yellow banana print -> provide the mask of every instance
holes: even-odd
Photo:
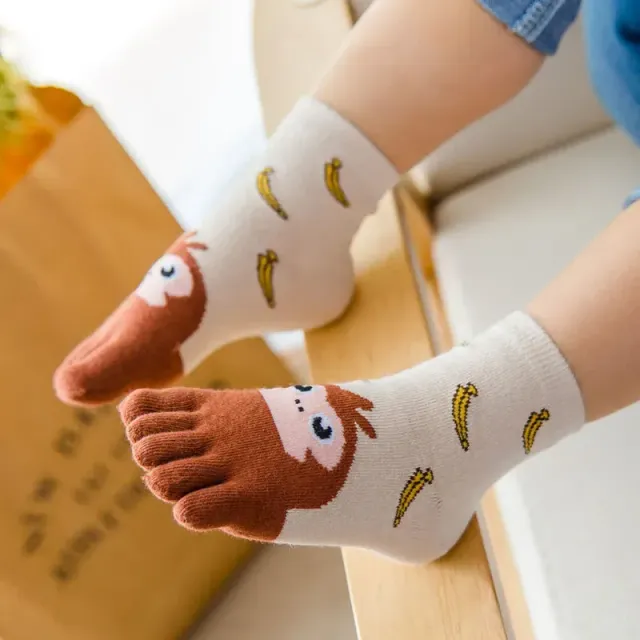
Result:
[[[341,186],[340,179],[340,172],[343,166],[341,160],[338,158],[333,158],[331,162],[325,163],[325,184],[328,190],[338,203],[340,203],[343,207],[348,208],[350,207],[350,203],[344,191]]]
[[[532,412],[523,430],[523,444],[526,454],[530,453],[533,447],[536,435],[543,424],[550,419],[550,413],[547,409],[543,409],[539,412]]]
[[[276,306],[273,284],[273,273],[274,265],[279,261],[278,256],[273,250],[269,249],[263,254],[258,254],[257,269],[258,280],[264,296],[270,309]]]
[[[393,527],[398,527],[408,508],[422,490],[426,484],[432,484],[435,476],[430,468],[424,470],[417,468],[407,481],[401,493],[394,520]]]
[[[462,385],[458,385],[452,401],[452,415],[458,437],[461,445],[464,451],[468,451],[470,447],[468,429],[468,413],[471,397],[478,397],[478,391],[476,387],[473,383],[468,383],[466,386]]]
[[[274,173],[274,169],[269,166],[258,174],[257,181],[257,188],[259,193],[263,199],[282,219],[287,220],[289,215],[284,210],[278,199],[274,195],[271,187],[270,176]]]

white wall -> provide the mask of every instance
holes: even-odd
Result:
[[[188,225],[195,224],[233,173],[265,143],[253,70],[251,16],[252,0],[110,0],[106,2],[79,0],[0,0],[0,23],[15,32],[19,58],[37,81],[61,83],[77,91],[97,108],[180,220]]]

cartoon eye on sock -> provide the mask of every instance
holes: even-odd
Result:
[[[539,412],[532,412],[524,428],[522,436],[524,449],[526,454],[530,453],[534,445],[535,439],[537,434],[544,423],[550,420],[550,413],[547,409],[543,409]]]
[[[137,387],[168,385],[185,372],[179,347],[199,329],[206,310],[207,300],[205,284],[195,254],[207,251],[207,246],[195,240],[193,233],[182,235],[151,268],[138,287],[95,333],[76,347],[56,371],[54,383],[59,396],[75,403],[91,404],[112,401]]]
[[[163,307],[167,305],[170,298],[190,297],[194,288],[194,277],[191,267],[181,256],[174,254],[166,254],[155,263],[148,272],[136,291],[136,295],[143,300],[151,307]]]
[[[278,256],[273,250],[269,249],[263,254],[258,254],[257,271],[258,281],[262,290],[265,300],[270,308],[275,308],[276,304],[273,282],[273,275],[274,265],[279,262]]]
[[[468,451],[470,447],[468,425],[468,415],[471,399],[478,396],[478,391],[476,387],[472,382],[465,385],[458,385],[452,401],[452,415],[456,431],[462,447],[464,451]]]
[[[259,193],[262,198],[272,210],[276,212],[283,220],[287,220],[289,216],[286,212],[276,196],[274,195],[271,182],[271,177],[275,172],[272,167],[267,167],[258,174],[256,185]]]
[[[180,346],[198,329],[206,310],[206,288],[200,268],[193,253],[208,250],[206,245],[193,239],[195,233],[190,233],[179,238],[161,258],[153,265],[136,290],[134,296],[151,308],[156,308],[159,315],[163,315],[162,310],[166,310],[166,317],[145,321],[150,314],[141,307],[136,311],[146,318],[139,323],[144,330],[151,331],[156,329],[155,322],[163,321],[156,327],[161,329],[167,343],[172,343],[174,349]]]
[[[397,528],[409,507],[427,484],[432,485],[434,478],[433,471],[429,468],[424,469],[417,468],[407,481],[401,493],[395,515],[393,527]]]
[[[349,208],[351,205],[341,185],[341,171],[343,166],[342,161],[338,158],[333,158],[331,162],[325,163],[324,174],[325,186],[334,199],[345,208]]]

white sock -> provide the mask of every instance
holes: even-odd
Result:
[[[270,140],[267,151],[227,191],[199,229],[180,238],[152,268],[138,289],[97,332],[75,349],[55,374],[57,394],[67,402],[95,403],[113,400],[126,392],[144,386],[163,386],[189,371],[217,347],[233,340],[272,331],[315,328],[333,320],[344,311],[353,294],[354,282],[349,248],[363,217],[375,211],[379,198],[399,180],[396,170],[363,134],[329,107],[308,96],[301,100]]]
[[[366,547],[404,561],[423,562],[437,558],[450,549],[464,531],[484,492],[507,471],[581,427],[585,417],[580,391],[566,361],[543,329],[525,313],[515,313],[469,344],[399,374],[373,381],[323,386],[299,386],[286,389],[234,391],[180,389],[136,392],[124,401],[120,411],[137,461],[148,473],[146,483],[159,498],[175,503],[174,516],[185,527],[197,530],[221,529],[238,536],[285,543]]]

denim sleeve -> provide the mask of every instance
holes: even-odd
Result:
[[[545,55],[551,55],[555,53],[566,31],[575,20],[580,8],[581,0],[477,0],[481,5],[512,31]],[[611,0],[594,0],[598,2],[608,2]]]
[[[584,9],[588,64],[593,85],[601,101],[617,124],[627,132],[637,144],[640,144],[640,2],[636,0],[586,0]]]

